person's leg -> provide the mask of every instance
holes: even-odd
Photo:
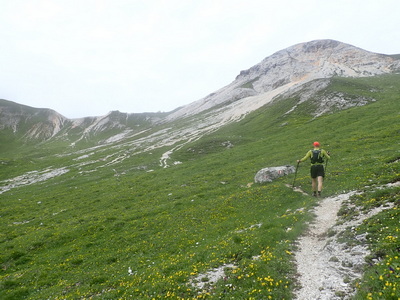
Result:
[[[312,190],[313,196],[317,196],[317,170],[316,166],[311,166],[310,172],[312,183]]]
[[[312,178],[312,191],[314,196],[318,195],[317,194],[317,178]]]
[[[323,188],[323,184],[325,173],[323,165],[319,165],[318,168],[318,172],[317,176],[318,180],[318,196],[321,196],[321,193]]]
[[[322,191],[323,185],[323,176],[318,176],[318,195],[320,196]]]

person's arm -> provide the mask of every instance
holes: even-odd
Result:
[[[321,153],[323,156],[324,157],[328,160],[330,159],[330,154],[329,156],[328,152],[323,149],[322,149]]]
[[[311,158],[312,152],[310,149],[303,158],[299,160],[297,160],[298,163],[303,162],[309,158]]]

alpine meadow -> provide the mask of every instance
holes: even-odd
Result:
[[[336,291],[336,299],[400,299],[400,293],[400,102],[400,57],[381,55],[390,62],[391,70],[383,72],[362,71],[348,74],[346,70],[364,64],[359,57],[341,73],[332,66],[316,74],[309,65],[321,70],[327,66],[310,59],[328,51],[337,52],[347,63],[351,60],[336,47],[354,48],[336,41],[322,40],[294,46],[271,56],[258,65],[240,73],[234,83],[192,104],[169,113],[126,114],[115,111],[105,117],[69,120],[50,110],[27,107],[10,101],[0,100],[0,299],[296,299],[295,293],[301,286],[294,258],[300,237],[306,233],[315,216],[313,210],[322,199],[311,196],[309,163],[302,163],[296,172],[267,183],[253,183],[258,170],[267,167],[293,165],[311,149],[312,142],[319,141],[323,149],[329,150],[331,158],[326,166],[323,198],[356,191],[340,209],[337,222],[345,222],[379,207],[386,208],[363,221],[361,225],[347,228],[340,236],[340,242],[350,247],[361,244],[370,249],[358,278],[347,277],[344,283],[354,291],[350,296]],[[297,63],[306,54],[301,71],[289,63],[278,63],[286,52]],[[369,55],[365,67],[373,65]],[[271,75],[272,82],[264,78]]]

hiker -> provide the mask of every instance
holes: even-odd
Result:
[[[311,162],[311,168],[310,172],[312,181],[312,188],[313,196],[320,197],[321,195],[323,184],[323,179],[325,175],[325,171],[323,165],[324,159],[330,159],[329,152],[325,151],[324,149],[320,149],[320,142],[314,142],[313,144],[314,150],[309,150],[303,158],[297,161],[298,164],[310,158]]]

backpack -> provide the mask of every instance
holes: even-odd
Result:
[[[311,162],[312,164],[319,163],[323,163],[324,161],[323,157],[321,155],[321,150],[312,150]]]

